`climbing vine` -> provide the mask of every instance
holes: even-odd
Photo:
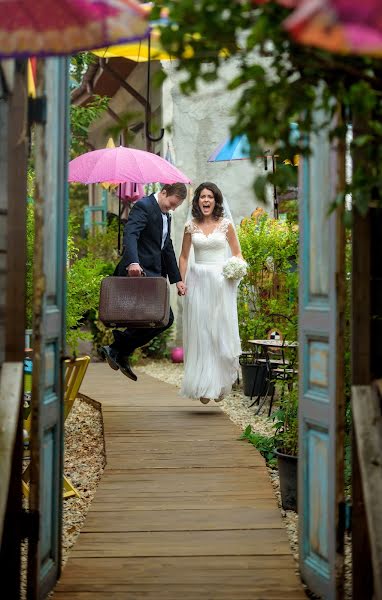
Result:
[[[228,84],[229,89],[239,89],[241,94],[233,110],[234,120],[231,135],[247,134],[250,144],[252,158],[264,152],[264,148],[271,147],[274,154],[290,156],[307,153],[306,135],[315,131],[314,112],[318,107],[324,109],[328,116],[328,126],[333,137],[344,138],[347,125],[354,122],[352,148],[354,161],[352,182],[344,187],[335,201],[341,202],[347,193],[352,193],[354,206],[364,215],[372,201],[381,204],[382,172],[379,166],[382,159],[382,61],[371,57],[345,56],[294,43],[282,25],[290,11],[274,2],[266,2],[259,5],[247,0],[155,0],[154,19],[165,6],[169,12],[169,24],[161,29],[161,41],[166,50],[179,59],[178,68],[185,76],[181,85],[183,93],[192,93],[200,82],[216,80],[221,64],[227,60],[236,60],[237,74]],[[293,169],[279,169],[257,180],[256,192],[260,197],[267,181],[285,189],[293,176]],[[299,123],[300,139],[291,139],[289,125],[293,120]],[[332,116],[340,108],[344,118],[339,125],[333,125]],[[195,59],[184,58],[185,48],[193,50]],[[317,88],[322,92],[318,100]]]

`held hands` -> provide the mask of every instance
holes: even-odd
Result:
[[[131,277],[138,277],[143,275],[143,270],[140,266],[140,265],[136,263],[131,263],[127,268],[128,276]]]
[[[178,294],[179,296],[183,296],[186,295],[187,291],[187,289],[185,283],[182,281],[180,281],[176,283],[177,291],[178,289]]]

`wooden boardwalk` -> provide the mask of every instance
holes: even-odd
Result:
[[[305,595],[294,571],[295,565],[263,459],[248,443],[237,441],[240,431],[215,404],[206,406],[179,398],[175,387],[141,374],[136,384],[103,364],[90,364],[81,392],[102,403],[106,443],[107,465],[80,536],[72,551],[54,595],[55,600],[271,600],[304,599]]]

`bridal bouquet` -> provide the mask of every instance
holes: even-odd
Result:
[[[247,271],[247,263],[242,259],[234,256],[229,259],[225,263],[222,270],[223,276],[227,279],[240,279],[246,275]]]

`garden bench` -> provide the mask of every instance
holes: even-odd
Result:
[[[64,393],[64,422],[68,416],[78,395],[79,390],[87,369],[90,359],[89,355],[82,357],[65,360]],[[79,493],[67,478],[64,475],[64,486],[63,497],[67,498],[75,495],[80,497]],[[30,466],[28,465],[22,476],[22,487],[24,495],[28,498],[29,494]],[[24,421],[24,428],[29,436],[30,433],[31,421],[31,412]]]

